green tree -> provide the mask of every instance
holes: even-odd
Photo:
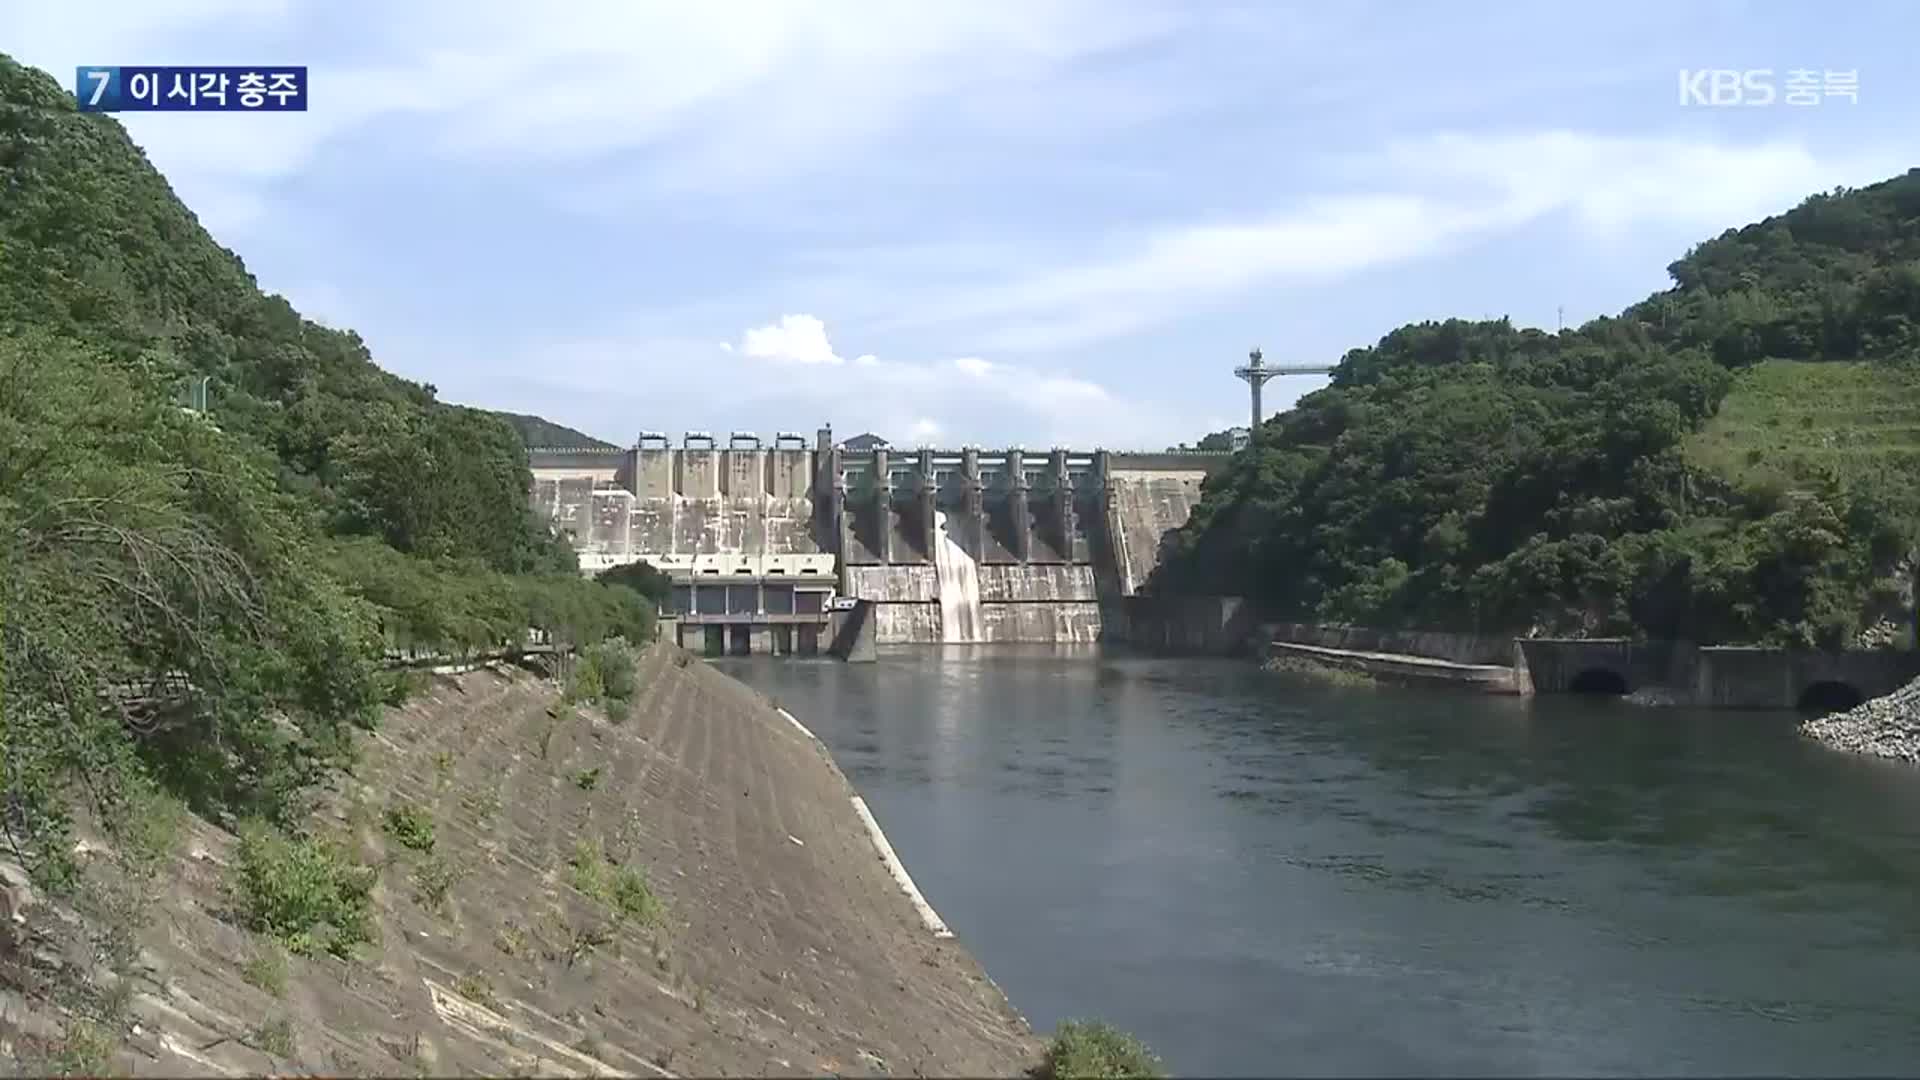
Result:
[[[215,244],[111,117],[80,114],[56,81],[0,54],[0,789],[5,843],[45,881],[65,878],[72,801],[90,801],[110,828],[127,794],[158,778],[216,818],[290,820],[306,785],[349,755],[353,727],[371,722],[391,683],[378,672],[383,647],[476,650],[514,644],[532,627],[584,646],[609,638],[649,641],[655,612],[642,595],[581,579],[571,552],[533,516],[527,496],[530,478],[519,434],[498,416],[439,403],[434,390],[381,371],[358,336],[305,321],[283,298],[262,294],[237,257]],[[213,399],[205,416],[173,404],[186,378],[206,378]]]
[[[5,827],[15,851],[37,868],[56,868],[64,857],[65,799],[80,790],[110,809],[140,760],[185,791],[201,809],[282,816],[300,787],[347,753],[346,728],[370,719],[376,702],[370,613],[306,558],[298,522],[272,484],[264,456],[169,403],[169,387],[151,362],[113,362],[75,345],[38,335],[0,339],[0,524],[7,537],[4,585],[6,692],[0,738],[11,808]]]
[[[1883,365],[1913,365],[1920,299],[1920,170],[1865,190],[1817,196],[1790,213],[1704,243],[1670,268],[1677,287],[1612,317],[1555,335],[1495,322],[1448,321],[1405,326],[1344,357],[1329,386],[1264,424],[1264,438],[1207,483],[1190,521],[1170,538],[1152,588],[1248,594],[1276,613],[1295,617],[1495,630],[1657,634],[1715,640],[1839,644],[1863,628],[1898,561],[1920,537],[1920,498],[1910,474],[1868,468],[1784,486],[1753,483],[1688,464],[1684,444],[1718,409],[1738,370],[1765,358],[1860,359]]]

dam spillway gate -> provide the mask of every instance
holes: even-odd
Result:
[[[769,446],[754,436],[735,435],[725,444],[691,433],[676,447],[657,435],[643,436],[631,449],[529,450],[534,511],[571,542],[586,573],[643,561],[667,573],[676,585],[673,609],[665,613],[684,643],[713,642],[718,624],[794,626],[795,651],[809,651],[817,633],[799,611],[766,609],[766,599],[797,589],[807,607],[823,580],[836,596],[872,601],[878,643],[1085,642],[1125,636],[1121,600],[1135,594],[1158,562],[1163,536],[1186,521],[1205,477],[1226,463],[1227,453],[956,449],[837,446],[823,430],[811,447],[800,436],[780,435]],[[728,630],[726,642],[776,641],[776,633]],[[717,611],[711,598],[724,579],[734,589]]]

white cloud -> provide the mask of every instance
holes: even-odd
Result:
[[[1415,181],[1497,201],[1513,219],[1524,220],[1555,211],[1568,211],[1586,228],[1612,231],[1650,223],[1674,224],[1700,230],[1728,227],[1787,209],[1807,195],[1840,184],[1875,180],[1903,169],[1917,146],[1907,137],[1846,153],[1819,155],[1801,138],[1776,138],[1745,142],[1674,136],[1622,136],[1561,130],[1494,134],[1451,133],[1398,142],[1354,164],[1355,172],[1387,170]]]
[[[310,112],[214,123],[191,115],[148,114],[123,118],[157,163],[201,203],[233,201],[304,169],[324,147],[390,117],[406,117],[411,125],[400,147],[420,167],[432,167],[431,154],[469,161],[564,164],[644,149],[646,185],[685,192],[782,183],[801,171],[839,165],[858,144],[906,127],[917,111],[962,89],[1024,81],[1041,91],[1083,57],[1154,36],[1171,24],[1157,0],[1122,11],[1094,0],[985,0],[953,5],[899,4],[883,0],[727,0],[690,4],[594,0],[531,6],[517,0],[412,0],[403,5],[368,6],[345,53],[307,58],[313,81]],[[307,53],[298,30],[336,6],[321,0],[161,0],[117,6],[110,16],[57,5],[24,5],[0,21],[14,55],[59,76],[86,62],[202,62],[210,50],[231,55]],[[250,225],[257,209],[234,215]]]
[[[923,422],[949,439],[1049,432],[1075,442],[1189,438],[1204,426],[1126,396],[1127,371],[1147,395],[1167,396],[1154,360],[1119,344],[1091,383],[1049,354],[1173,326],[1203,337],[1220,308],[1302,284],[1370,283],[1365,276],[1553,219],[1573,222],[1590,244],[1629,233],[1691,240],[1791,205],[1810,191],[1889,176],[1914,159],[1914,138],[1895,125],[1807,140],[1732,133],[1795,130],[1812,112],[1688,118],[1696,126],[1674,133],[1669,62],[1607,46],[1529,61],[1524,48],[1567,17],[1537,6],[1473,19],[1340,5],[1182,5],[1169,0],[990,0],[946,5],[864,0],[726,0],[690,5],[604,0],[531,7],[517,0],[157,0],[100,7],[0,2],[0,35],[12,53],[65,79],[75,63],[300,57],[314,69],[313,112],[291,116],[129,115],[126,126],[216,235],[270,262],[314,316],[349,320],[349,298],[305,282],[351,282],[362,300],[420,282],[371,281],[392,238],[380,230],[418,189],[382,187],[397,176],[442,178],[449,197],[422,217],[461,237],[443,249],[451,279],[489,257],[530,272],[524,308],[497,317],[536,345],[416,351],[410,371],[445,386],[529,371],[601,408],[608,388],[644,365],[647,410],[696,413],[715,430],[737,422],[733,407],[811,409],[908,435]],[[1420,132],[1495,116],[1593,116],[1633,124],[1635,114],[1556,107],[1603,60],[1609,85],[1650,67],[1653,135],[1527,129]],[[578,341],[574,251],[629,238],[643,255],[604,272],[622,296],[657,301]],[[456,337],[459,315],[421,291],[369,311],[392,319],[381,342]],[[1626,43],[1677,17],[1652,8],[1595,19]],[[822,312],[870,352],[836,347],[818,314]],[[337,225],[325,244],[300,245],[300,230]],[[311,34],[343,18],[358,28],[352,36]],[[1464,35],[1435,48],[1436,26]]]
[[[789,313],[771,324],[746,329],[737,348],[722,347],[702,360],[676,362],[657,389],[671,394],[675,381],[710,384],[717,379],[737,391],[726,399],[729,408],[819,411],[850,428],[878,430],[910,443],[945,438],[991,441],[1037,431],[1062,444],[1135,446],[1142,430],[1173,426],[1150,405],[1121,398],[1102,386],[1070,374],[973,356],[934,361],[895,360],[864,353],[848,364],[834,351],[825,321],[809,313]],[[669,357],[680,351],[678,346],[630,346],[603,342],[539,351],[535,359],[522,364],[559,379],[564,371],[591,369],[584,357],[599,352]],[[715,415],[706,422],[717,428],[739,425],[740,417]],[[904,402],[917,411],[899,411]]]
[[[1073,378],[1054,376],[1043,376],[1034,383],[1033,391],[1043,397],[1054,399],[1062,404],[1083,405],[1104,404],[1112,401],[1113,397],[1105,388],[1093,383]]]
[[[1113,238],[1100,257],[1053,264],[1006,253],[1002,266],[1040,265],[1040,269],[1003,274],[984,285],[975,280],[926,283],[901,313],[880,323],[894,329],[964,326],[985,346],[1009,351],[1040,352],[1084,345],[1163,324],[1264,288],[1340,280],[1458,248],[1474,239],[1510,231],[1555,214],[1567,214],[1588,232],[1603,236],[1651,224],[1704,234],[1785,209],[1807,194],[1839,184],[1867,182],[1900,170],[1913,148],[1894,145],[1822,157],[1798,140],[1739,142],[1671,137],[1632,138],[1557,131],[1507,135],[1451,134],[1393,143],[1375,152],[1329,160],[1332,172],[1351,193],[1306,197],[1264,216],[1152,226]],[[890,261],[912,263],[909,252]]]
[[[754,359],[806,366],[805,379],[766,381],[764,365],[750,381],[877,429],[927,420],[957,438],[985,430],[1041,431],[1073,444],[1139,445],[1144,431],[1171,442],[1202,426],[1035,360],[1056,350],[1154,328],[1268,288],[1351,279],[1560,215],[1599,237],[1651,226],[1700,236],[1791,205],[1809,191],[1872,180],[1899,169],[1891,151],[1819,156],[1801,142],[1617,137],[1559,131],[1502,135],[1447,135],[1393,142],[1369,154],[1319,162],[1322,174],[1346,182],[1347,193],[1301,198],[1264,215],[1164,225],[1110,235],[1093,244],[1090,258],[1051,261],[1025,255],[1014,245],[972,241],[957,251],[949,244],[925,258],[914,247],[846,249],[807,280],[836,279],[835,291],[865,330],[934,341],[957,339],[1022,362],[964,353],[946,360],[905,362],[865,354],[845,363],[817,315],[791,314],[743,333],[738,351]],[[905,398],[940,403],[934,416],[880,412],[879,403]]]
[[[1516,220],[1512,210],[1497,203],[1455,205],[1416,194],[1336,195],[1312,199],[1262,218],[1165,226],[1133,233],[1104,257],[1003,276],[997,282],[928,289],[888,326],[926,327],[962,324],[979,328],[983,344],[1008,351],[1039,352],[1088,343],[1143,329],[1276,281],[1329,281],[1437,251],[1468,234]]]
[[[775,324],[746,330],[743,336],[740,351],[750,357],[808,364],[840,365],[845,361],[834,352],[826,333],[825,323],[817,317],[805,314],[786,314]]]

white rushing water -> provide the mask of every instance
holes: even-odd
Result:
[[[951,536],[945,512],[935,511],[934,561],[937,575],[942,641],[948,643],[970,643],[983,641],[983,627],[977,568],[972,558]]]

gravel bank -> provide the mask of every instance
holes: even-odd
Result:
[[[1807,721],[1802,726],[1803,733],[1841,749],[1911,762],[1920,762],[1920,679],[1891,694],[1872,699],[1851,710]]]

